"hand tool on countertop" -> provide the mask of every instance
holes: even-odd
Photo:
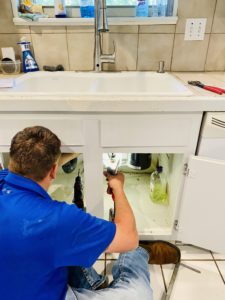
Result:
[[[202,82],[198,81],[188,81],[188,84],[199,87],[206,90],[216,93],[220,95],[221,95],[225,93],[225,89],[219,88],[219,87],[204,85]]]

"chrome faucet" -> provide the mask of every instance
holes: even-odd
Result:
[[[106,0],[95,0],[95,37],[94,58],[94,65],[95,63],[94,70],[98,72],[103,70],[102,69],[102,64],[105,63],[115,63],[115,45],[114,48],[114,52],[111,54],[103,54],[102,51],[102,33],[109,31],[108,28],[107,15],[107,11]]]

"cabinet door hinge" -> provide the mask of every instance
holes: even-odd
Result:
[[[177,230],[178,232],[179,228],[179,224],[178,220],[175,220],[174,223],[174,230]]]
[[[183,175],[188,176],[189,174],[190,169],[189,168],[187,163],[184,164]]]

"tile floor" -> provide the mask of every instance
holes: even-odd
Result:
[[[178,247],[180,247],[182,256],[181,259],[184,264],[200,271],[201,273],[195,272],[181,265],[179,269],[170,299],[171,300],[225,300],[225,255],[216,254],[210,251],[198,248],[188,245],[183,245]],[[151,265],[150,268],[151,280],[151,284],[154,294],[154,300],[161,300],[163,293],[167,288],[173,271],[173,265],[166,265],[162,266]],[[95,267],[97,271],[108,275],[110,282],[112,279],[111,270],[113,262],[117,259],[118,255],[116,254],[108,254],[106,255],[102,255],[96,263]]]

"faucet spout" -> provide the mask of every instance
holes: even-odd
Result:
[[[114,47],[114,52],[111,54],[103,54],[102,51],[102,34],[105,32],[110,31],[108,30],[107,13],[107,9],[106,0],[95,0],[95,38],[94,59],[94,64],[95,62],[94,70],[98,72],[103,70],[102,69],[102,64],[105,63],[115,63],[115,44]]]
[[[102,32],[106,32],[109,31],[108,28],[107,11],[106,0],[100,0],[99,3],[99,14],[98,27],[98,31]]]

